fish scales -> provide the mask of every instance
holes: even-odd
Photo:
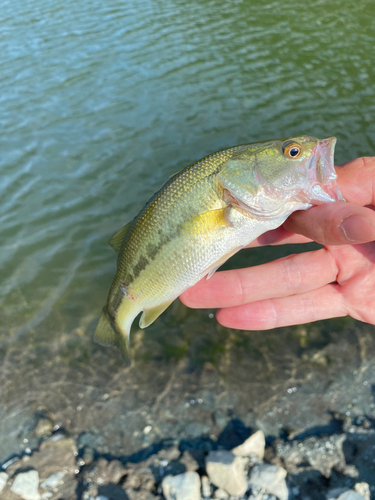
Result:
[[[143,312],[140,322],[142,328],[152,323],[178,295],[206,275],[210,276],[231,255],[263,233],[282,224],[292,211],[307,208],[312,205],[342,199],[336,187],[333,160],[334,138],[322,140],[305,136],[283,140],[277,140],[238,146],[210,155],[176,174],[154,195],[132,222],[115,234],[110,243],[118,252],[117,271],[95,333],[95,340],[106,345],[117,345],[126,352],[132,322],[139,313]]]
[[[189,213],[192,217],[210,209],[220,208],[225,205],[219,195],[220,188],[215,181],[213,174],[219,169],[221,164],[234,152],[241,148],[235,147],[223,152],[219,152],[200,161],[173,176],[153,197],[133,221],[123,240],[122,246],[127,248],[122,259],[119,253],[118,264],[118,271],[112,286],[112,290],[122,283],[129,288],[147,266],[154,261],[162,248],[167,248],[172,252],[171,248],[165,246],[171,244],[173,248],[176,237],[186,220],[186,214]]]

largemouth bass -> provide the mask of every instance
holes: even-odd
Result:
[[[110,241],[111,246],[118,252],[117,271],[95,332],[95,340],[104,345],[116,345],[126,352],[128,347],[131,325],[138,314],[142,312],[139,325],[142,329],[148,326],[183,292],[205,276],[209,277],[231,256],[265,232],[280,226],[293,211],[307,209],[313,205],[342,200],[335,181],[336,177],[333,160],[335,137],[321,140],[313,137],[302,136],[291,138],[237,146],[213,154],[189,166],[173,176],[150,200],[136,217],[114,235]]]

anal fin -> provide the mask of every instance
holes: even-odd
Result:
[[[173,301],[172,299],[172,301],[165,303],[159,305],[153,308],[144,310],[140,319],[139,325],[142,329],[147,327],[155,321],[169,306]]]

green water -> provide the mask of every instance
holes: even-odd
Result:
[[[37,412],[51,412],[72,434],[88,431],[101,435],[108,449],[124,454],[148,443],[137,438],[136,431],[149,418],[142,414],[156,414],[162,405],[182,409],[188,395],[213,394],[211,410],[221,390],[237,398],[231,407],[242,416],[253,410],[255,404],[234,394],[253,390],[247,386],[265,364],[257,365],[256,353],[277,367],[258,383],[266,384],[270,399],[288,383],[288,363],[300,363],[302,329],[288,329],[262,334],[230,331],[218,326],[206,311],[189,311],[178,302],[144,333],[135,330],[133,340],[137,364],[125,369],[119,352],[95,345],[91,337],[115,270],[116,257],[107,242],[111,235],[132,218],[171,174],[211,152],[237,144],[297,134],[338,137],[336,163],[375,153],[374,2],[369,0],[345,1],[218,1],[151,0],[56,2],[49,0],[2,1],[0,12],[0,286],[0,435],[6,436],[0,445],[0,461],[18,449]],[[372,329],[349,320],[319,324],[307,330],[311,349],[342,341],[355,346],[360,334],[371,337]],[[232,260],[231,265],[248,265],[292,251],[286,248],[265,253],[249,252]],[[177,410],[168,429],[150,435],[150,441],[182,433],[176,422],[185,418]],[[167,401],[166,387],[172,375],[177,380],[172,399]],[[272,430],[286,423],[274,417]],[[283,358],[271,357],[277,344]],[[125,414],[128,427],[122,427]]]

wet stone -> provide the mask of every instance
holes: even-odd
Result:
[[[163,479],[162,484],[162,490],[166,500],[200,500],[200,479],[199,475],[195,472],[191,471],[186,473],[175,476],[168,476]]]
[[[260,464],[253,467],[250,473],[249,481],[249,485],[261,488],[266,492],[276,496],[280,500],[288,500],[289,494],[285,479],[287,473],[285,469],[274,465],[266,464]]]
[[[245,463],[244,459],[235,455],[228,451],[211,451],[206,458],[206,471],[211,482],[216,486],[223,489],[231,495],[242,495],[246,492],[247,486],[244,469]]]
[[[38,491],[39,479],[39,473],[35,470],[31,470],[27,472],[20,473],[16,476],[10,489],[15,494],[20,496],[24,500],[40,500],[40,495]]]

